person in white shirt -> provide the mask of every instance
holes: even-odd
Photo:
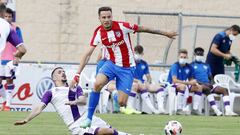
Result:
[[[12,30],[10,25],[4,18],[4,17],[6,10],[6,6],[2,3],[0,1],[0,58],[2,55],[2,53],[6,46],[7,41],[8,42],[11,43],[15,48],[16,46],[17,51],[15,52],[13,60],[9,62],[8,63],[9,69],[10,67],[13,71],[18,64],[23,55],[25,55],[26,51],[27,51],[24,45],[23,46],[23,41],[19,38],[16,32],[17,31]],[[6,101],[6,94],[4,89],[3,88],[2,82],[3,78],[2,77],[4,76],[2,70],[0,70],[0,94],[3,99],[3,106],[1,110],[5,109]],[[0,61],[0,69],[2,69],[3,61]],[[6,109],[9,110],[10,108]]]
[[[18,121],[17,121],[13,124],[18,125],[22,125],[27,123],[40,114],[46,106],[50,103],[52,104],[59,115],[63,120],[65,124],[69,129],[71,131],[72,135],[86,135],[84,134],[91,135],[128,135],[125,133],[114,130],[110,125],[109,126],[106,122],[99,118],[94,116],[93,121],[91,127],[85,129],[81,128],[80,129],[80,124],[86,117],[86,110],[85,106],[86,102],[86,98],[83,94],[81,87],[77,87],[73,89],[68,88],[67,79],[64,69],[61,67],[56,67],[52,72],[52,78],[55,83],[55,87],[51,88],[51,89],[46,91],[43,96],[40,103],[33,110],[25,119]]]

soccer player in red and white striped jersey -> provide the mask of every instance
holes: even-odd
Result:
[[[160,30],[156,30],[149,28],[141,26],[135,25],[131,25],[130,23],[126,22],[113,21],[112,10],[110,7],[101,7],[98,11],[99,19],[101,24],[95,31],[91,41],[89,49],[86,51],[81,59],[79,67],[77,73],[72,82],[70,86],[73,87],[78,83],[80,74],[88,61],[94,50],[97,45],[102,45],[106,47],[110,56],[108,61],[106,61],[101,69],[100,69],[95,81],[93,93],[92,91],[90,95],[88,114],[88,118],[79,126],[84,127],[89,127],[91,124],[91,120],[94,112],[99,100],[100,92],[103,86],[110,80],[116,77],[116,87],[118,90],[119,96],[118,98],[121,108],[119,109],[123,111],[128,99],[128,95],[130,92],[133,80],[133,75],[135,67],[134,55],[130,38],[130,33],[140,32],[144,32],[154,34],[163,35],[170,38],[174,39],[177,34],[176,32],[167,32]]]

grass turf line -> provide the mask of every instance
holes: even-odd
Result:
[[[172,120],[176,120],[180,122],[183,126],[183,135],[224,135],[228,134],[235,135],[240,135],[240,117],[216,117],[194,116],[179,116],[157,115],[135,115],[113,114],[99,114],[96,116],[99,116],[110,124],[115,128],[121,131],[127,132],[133,135],[137,135],[141,134],[148,135],[163,135],[163,129],[167,121]],[[71,135],[67,128],[64,124],[62,120],[58,117],[57,113],[48,113],[44,112],[27,124],[22,126],[14,126],[13,124],[16,120],[20,120],[24,118],[29,113],[25,112],[0,112],[0,135]]]

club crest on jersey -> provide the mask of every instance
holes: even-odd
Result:
[[[188,69],[185,70],[186,74],[187,74],[191,71]]]
[[[121,32],[120,31],[116,31],[115,34],[117,37],[121,37]]]
[[[203,67],[206,71],[208,68],[205,64]]]

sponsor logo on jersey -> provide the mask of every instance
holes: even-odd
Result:
[[[124,40],[122,40],[120,41],[115,43],[111,43],[113,44],[109,46],[105,46],[108,48],[114,48],[121,45],[125,43]]]

